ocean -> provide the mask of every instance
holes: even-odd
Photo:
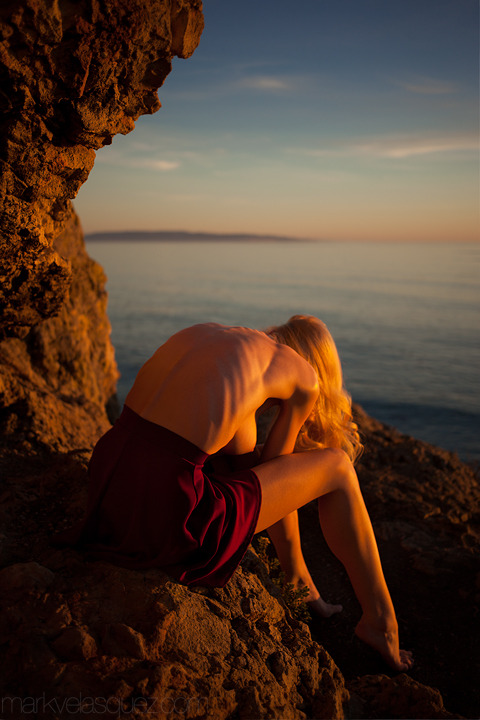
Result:
[[[368,413],[410,435],[458,453],[466,461],[480,461],[480,244],[426,244],[194,241],[169,242],[96,240],[87,241],[87,250],[103,266],[107,275],[108,309],[117,361],[121,374],[117,392],[122,403],[141,365],[171,334],[184,327],[206,321],[261,328],[280,323],[297,313],[314,314],[326,322],[337,344],[349,393]]]

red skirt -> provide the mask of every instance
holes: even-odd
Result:
[[[88,559],[104,560],[129,568],[142,569],[158,567],[185,585],[201,585],[224,586],[240,562],[254,534],[261,504],[261,485],[254,470],[247,469],[224,475],[207,472],[204,467],[209,455],[190,442],[170,430],[144,419],[125,405],[121,416],[114,425],[96,444],[89,466],[89,490],[86,517],[73,527],[56,535],[52,540],[55,545],[68,545],[83,551]]]

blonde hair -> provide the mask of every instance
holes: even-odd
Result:
[[[319,396],[310,415],[299,432],[295,447],[296,451],[327,447],[343,449],[354,463],[363,450],[357,426],[352,417],[351,397],[344,388],[341,364],[334,341],[326,325],[316,317],[304,315],[294,315],[283,325],[268,328],[265,332],[277,342],[287,345],[293,349],[313,366],[318,375],[320,391]]]

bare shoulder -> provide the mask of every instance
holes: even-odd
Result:
[[[316,382],[316,373],[312,365],[294,350],[289,346],[272,341],[275,347],[275,351],[272,360],[273,367],[293,372],[298,373],[308,381],[308,380]]]
[[[276,398],[284,399],[298,393],[308,395],[313,395],[318,394],[318,378],[316,372],[312,366],[294,350],[288,346],[282,344],[274,343],[275,347],[266,378],[267,384],[271,386]]]

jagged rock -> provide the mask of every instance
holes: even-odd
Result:
[[[65,301],[72,276],[71,266],[52,246],[70,212],[68,200],[75,196],[94,164],[95,150],[110,142],[116,133],[126,134],[134,128],[134,121],[142,114],[155,112],[160,106],[156,91],[170,71],[172,56],[189,57],[197,46],[203,25],[200,0],[149,0],[81,0],[75,3],[24,0],[0,4],[1,46],[0,140],[2,213],[0,219],[1,246],[0,323],[3,331],[19,336],[25,334],[31,326],[57,313]]]
[[[120,657],[132,657],[143,660],[146,656],[145,642],[141,633],[137,632],[127,625],[120,623],[114,623],[104,626],[102,634],[102,645],[101,643],[102,654]]]
[[[407,675],[401,674],[395,678],[391,678],[384,675],[374,676],[365,676],[349,684],[349,690],[357,695],[354,699],[362,698],[357,706],[360,711],[359,718],[379,719],[388,718],[411,718],[432,720],[433,719],[454,718],[459,716],[450,713],[445,709],[442,698],[438,690],[420,684]]]
[[[203,25],[200,0],[148,1],[133,0],[84,0],[73,4],[24,0],[20,3],[6,2],[0,5],[0,71],[2,116],[0,138],[0,334],[17,336],[0,342],[0,428],[3,442],[16,446],[22,456],[40,448],[60,453],[89,447],[107,429],[115,411],[114,397],[118,373],[110,340],[110,328],[106,313],[105,277],[101,268],[86,255],[81,229],[70,203],[93,166],[95,150],[110,141],[116,132],[131,132],[139,115],[156,111],[160,106],[156,93],[171,68],[172,56],[189,57],[198,43]]]
[[[90,635],[86,629],[80,626],[71,625],[64,630],[59,637],[54,640],[52,644],[52,648],[54,652],[60,659],[65,661],[72,660],[88,660],[92,657],[96,656],[98,652],[97,644],[94,638]]]
[[[270,580],[264,564],[251,549],[225,589],[187,588],[174,582],[159,570],[133,571],[98,562],[85,563],[75,551],[46,549],[43,559],[54,579],[46,592],[38,591],[27,596],[19,607],[15,587],[5,586],[3,597],[5,612],[1,641],[7,650],[0,661],[0,694],[15,686],[17,697],[40,697],[44,691],[60,706],[87,697],[101,699],[124,712],[149,709],[154,717],[166,718],[173,708],[187,712],[187,717],[225,719],[234,714],[240,718],[368,718],[373,717],[436,718],[456,717],[445,710],[440,693],[408,677],[365,676],[345,684],[342,674],[328,652],[313,639],[307,626],[293,617],[283,602],[279,589]]]
[[[188,703],[190,717],[204,717],[206,709],[211,717],[225,718],[235,711],[241,717],[342,718],[348,695],[340,672],[326,651],[311,639],[307,626],[293,618],[281,600],[264,571],[254,572],[262,562],[251,552],[225,589],[187,588],[175,583],[159,571],[138,572],[115,567],[106,563],[83,563],[74,551],[51,551],[49,559],[55,580],[49,588],[49,607],[45,613],[45,596],[40,593],[25,599],[20,623],[11,622],[19,611],[7,587],[3,598],[11,631],[4,630],[3,641],[9,649],[1,661],[0,692],[16,682],[18,695],[40,693],[47,687],[57,701],[70,697],[75,688],[81,687],[82,695],[121,699],[124,709],[142,697],[151,707]],[[64,616],[66,607],[73,622],[56,637],[52,637],[52,623],[44,622],[60,611]],[[246,598],[254,610],[246,615],[244,608]],[[263,574],[266,586],[258,577]]]
[[[0,572],[0,592],[5,594],[20,593],[20,594],[27,593],[33,590],[44,590],[54,581],[54,574],[47,568],[40,565],[39,563],[32,561],[33,562],[19,563],[3,568]]]
[[[71,208],[66,228],[55,240],[55,248],[68,261],[72,271],[72,279],[68,295],[58,314],[33,328],[25,338],[7,338],[0,342],[0,403],[2,408],[0,426],[3,442],[20,445],[22,450],[42,447],[49,451],[65,452],[83,447],[90,447],[109,426],[108,411],[113,405],[118,374],[110,338],[110,326],[106,313],[107,298],[105,290],[105,276],[102,268],[87,255],[78,218]]]

